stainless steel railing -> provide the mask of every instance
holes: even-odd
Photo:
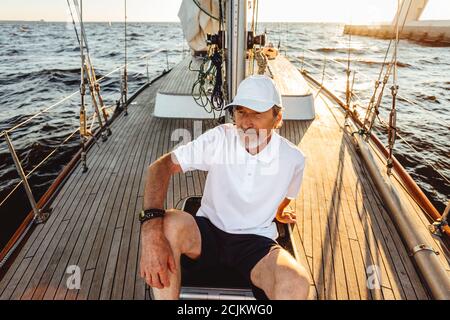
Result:
[[[64,140],[29,172],[27,174],[22,165],[22,163],[17,153],[12,140],[11,133],[29,123],[35,118],[56,108],[63,105],[63,103],[68,101],[77,95],[80,91],[75,91],[67,96],[30,116],[27,119],[0,133],[0,139],[4,138],[7,144],[9,152],[13,160],[17,172],[19,176],[20,180],[4,198],[0,200],[0,208],[14,194],[21,185],[23,184],[28,201],[34,213],[34,219],[36,223],[43,222],[47,219],[48,214],[44,212],[38,207],[36,198],[34,196],[29,181],[30,176],[44,164],[49,159],[64,145],[79,132],[79,128],[70,133]],[[168,51],[163,49],[159,49],[143,55],[132,61],[117,67],[100,78],[96,81],[99,83],[129,65],[140,63],[145,59],[146,71],[146,78],[147,82],[150,82],[149,68],[149,59],[158,54],[165,52],[166,54],[167,68],[169,68]],[[91,121],[90,130],[93,132],[98,126],[94,128],[96,115],[94,114],[87,121]],[[105,109],[109,110],[113,108],[113,106],[105,106]]]
[[[300,71],[302,72],[306,70],[306,66],[314,70],[316,76],[321,76],[321,86],[326,86],[325,81],[330,80],[334,82],[343,76],[332,70],[328,66],[330,62],[338,65],[345,70],[347,69],[347,65],[337,60],[305,48],[304,51],[310,53],[307,58],[304,53],[301,57],[289,57],[287,58],[294,59],[301,64]],[[404,144],[408,148],[433,170],[437,174],[450,185],[450,179],[444,174],[420,152],[401,134],[397,131],[396,135]],[[405,97],[401,95],[397,95],[401,100],[401,102],[420,108],[427,112],[436,122],[444,127],[450,126],[450,123],[433,115],[421,104]],[[367,104],[362,97],[354,92],[351,93],[353,105],[357,106],[363,110],[367,110]],[[345,101],[345,88],[343,88],[338,92],[330,88],[326,88],[343,101]],[[381,126],[386,127],[388,126],[388,121],[378,114],[378,118]],[[373,81],[372,78],[358,70],[357,74],[367,80]],[[313,64],[307,61],[308,60],[319,60],[323,61],[322,66]],[[447,219],[446,215],[442,216]]]

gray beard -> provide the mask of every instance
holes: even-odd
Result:
[[[270,130],[260,130],[258,135],[257,130],[251,129],[249,129],[244,132],[243,129],[238,129],[238,134],[242,144],[244,145],[246,149],[254,150],[258,150],[264,147],[267,143],[267,139],[270,134]]]

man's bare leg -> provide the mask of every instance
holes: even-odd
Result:
[[[159,288],[153,287],[152,289],[155,300],[174,300],[179,299],[181,280],[181,271],[180,260],[181,254],[185,254],[190,258],[195,259],[199,257],[201,252],[201,235],[195,220],[189,213],[174,209],[167,210],[166,215],[164,218],[164,233],[172,249],[173,254],[176,266],[176,273],[168,272],[170,285],[164,288]]]
[[[175,300],[179,299],[180,289],[181,283],[180,260],[180,253],[175,251],[173,247],[172,248],[174,257],[176,265],[176,273],[169,272],[169,276],[170,286],[160,289],[153,287],[151,289],[153,293],[154,299],[159,300]]]
[[[272,300],[281,299],[303,300],[307,299],[310,287],[310,278],[305,268],[301,265],[285,250],[280,248],[272,250],[255,265],[251,272],[251,280],[254,285],[260,288],[264,291],[268,298]]]

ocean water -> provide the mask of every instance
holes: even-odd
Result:
[[[399,52],[399,93],[397,125],[399,133],[409,144],[398,139],[394,153],[441,212],[450,194],[450,135],[450,47],[432,47],[408,41],[401,41]],[[80,56],[76,36],[71,24],[42,22],[0,22],[0,131],[13,127],[37,112],[78,90],[80,81]],[[260,23],[257,28],[261,32],[266,31],[268,39],[293,61],[298,67],[302,67],[302,59],[313,67],[303,65],[321,81],[324,61],[326,65],[324,84],[342,95],[345,89],[345,67],[348,53],[349,37],[342,34],[343,25],[332,24],[280,23]],[[181,60],[187,49],[179,23],[129,23],[127,27],[129,89],[130,95],[147,80],[147,76],[151,79]],[[70,99],[52,110],[41,115],[11,133],[11,138],[27,174],[78,127],[79,94]],[[85,27],[92,61],[99,78],[124,63],[124,31],[122,23],[86,23]],[[353,36],[351,40],[351,68],[356,71],[354,90],[361,100],[360,104],[364,108],[373,91],[374,82],[378,75],[389,41]],[[76,135],[59,148],[55,154],[30,176],[32,191],[37,199],[43,194],[60,171],[78,149],[79,139]],[[17,191],[0,206],[0,249],[4,245],[30,209],[23,190],[20,186]],[[0,204],[11,191],[19,180],[4,138],[0,138]],[[113,105],[120,95],[120,73],[116,72],[100,84],[106,105]],[[380,116],[387,120],[391,102],[389,84],[384,98]],[[159,49],[166,50],[146,60],[137,58]],[[386,142],[386,134],[381,126],[377,126],[377,132],[382,140]]]

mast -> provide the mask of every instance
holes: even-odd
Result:
[[[245,0],[230,0],[226,2],[227,22],[227,68],[228,98],[230,102],[233,99],[236,93],[238,85],[245,77],[246,42],[247,30],[247,24],[246,20],[247,16],[247,8]]]

